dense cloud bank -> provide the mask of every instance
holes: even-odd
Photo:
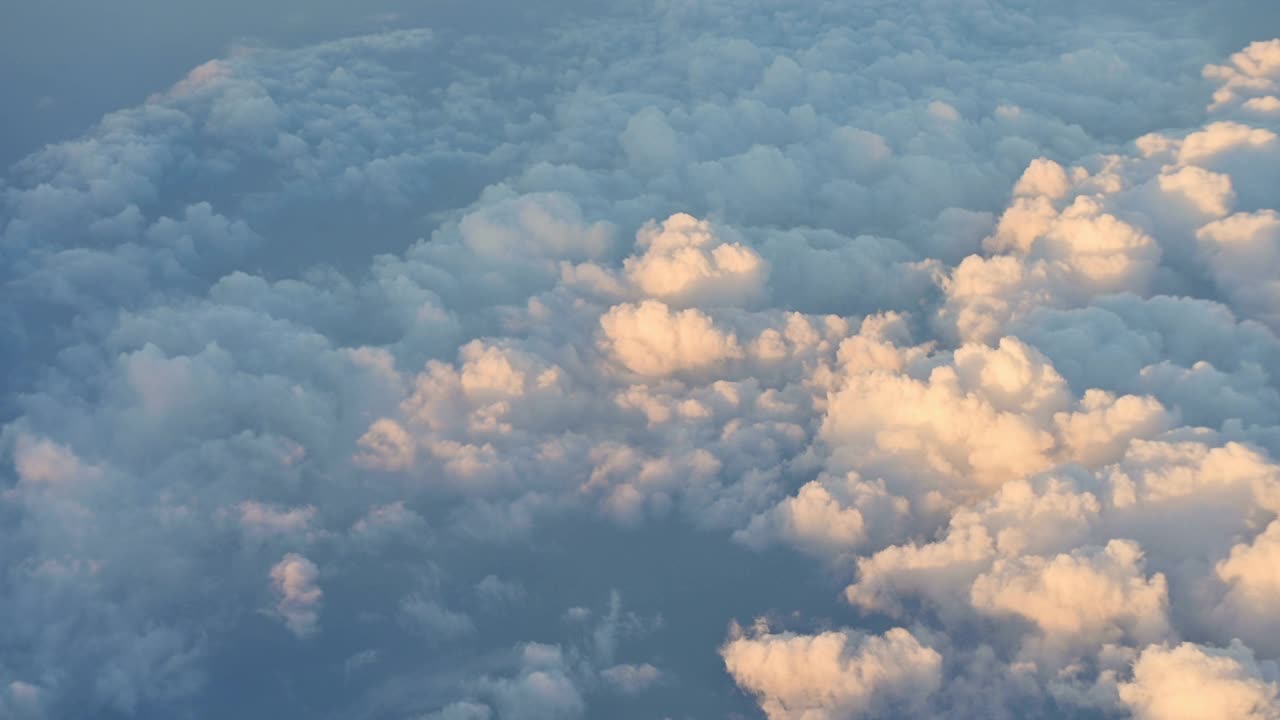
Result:
[[[1078,4],[1071,11],[972,0],[811,6],[671,1],[504,41],[407,29],[290,50],[248,49],[197,67],[179,84],[15,165],[0,186],[0,457],[0,715],[7,717],[287,717],[475,719],[768,716],[771,720],[881,717],[1277,720],[1280,706],[1280,214],[1280,41],[1260,41],[1224,58],[1198,32],[1199,11]]]

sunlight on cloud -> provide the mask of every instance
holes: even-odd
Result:
[[[894,7],[662,1],[502,38],[405,28],[289,49],[253,48],[200,64],[175,85],[15,164],[0,183],[1,554],[0,717],[294,717],[488,719],[617,717],[1250,719],[1280,719],[1280,312],[1280,41],[1262,38],[1224,59],[1192,19],[1088,2],[1072,13],[971,1]]]

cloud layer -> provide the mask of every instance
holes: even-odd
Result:
[[[0,716],[445,718],[704,717],[1131,717],[1144,720],[1280,718],[1280,419],[1280,40],[1261,39],[1224,58],[1196,14],[1084,3],[1071,11],[971,0],[782,8],[770,3],[661,2],[502,38],[407,28],[288,50],[245,48],[199,66],[170,88],[14,165],[0,186],[0,535]]]

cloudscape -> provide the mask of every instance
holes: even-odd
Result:
[[[290,21],[276,24],[268,1],[142,20],[147,2],[123,3],[150,75],[66,68],[57,93],[13,79],[0,212],[0,718],[321,718],[363,720],[547,720],[596,718],[1280,720],[1280,13],[1268,2],[956,0],[546,2],[308,4],[284,1]],[[109,62],[134,40],[80,29],[86,52]],[[143,30],[178,33],[189,24],[193,44],[145,44]],[[5,56],[53,57],[30,37]]]

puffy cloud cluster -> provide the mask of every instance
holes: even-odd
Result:
[[[853,631],[830,631],[815,635],[771,634],[766,626],[744,636],[738,631],[721,650],[728,671],[742,687],[759,696],[762,709],[770,720],[848,718],[883,715],[893,712],[919,711],[940,685],[942,657],[902,628],[891,629],[882,636],[865,637]]]
[[[1120,697],[1138,720],[1153,718],[1176,720],[1183,718],[1224,719],[1228,718],[1261,719],[1276,716],[1278,684],[1265,679],[1251,652],[1238,641],[1223,650],[1203,648],[1186,642],[1176,647],[1153,646],[1145,650],[1133,665],[1134,680],[1119,687]]]
[[[318,571],[314,563],[295,553],[290,553],[272,568],[270,574],[273,587],[279,598],[276,608],[288,629],[300,638],[311,635],[317,628],[320,605],[323,594],[317,583]]]
[[[1256,42],[1226,60],[1190,15],[1088,2],[1071,12],[998,0],[892,5],[681,2],[596,10],[578,22],[505,38],[400,30],[290,50],[246,49],[198,67],[175,86],[15,165],[0,187],[0,564],[0,715],[426,718],[720,717],[992,717],[1277,718],[1280,630],[1272,605],[1280,590],[1280,162],[1280,41]]]
[[[649,225],[641,229],[636,238],[637,249],[644,248],[643,254],[624,260],[624,272],[627,279],[643,295],[674,305],[685,307],[692,306],[744,305],[755,299],[763,290],[768,267],[756,252],[739,242],[724,242],[716,238],[710,224],[685,214],[676,214],[667,219],[661,226]]]

